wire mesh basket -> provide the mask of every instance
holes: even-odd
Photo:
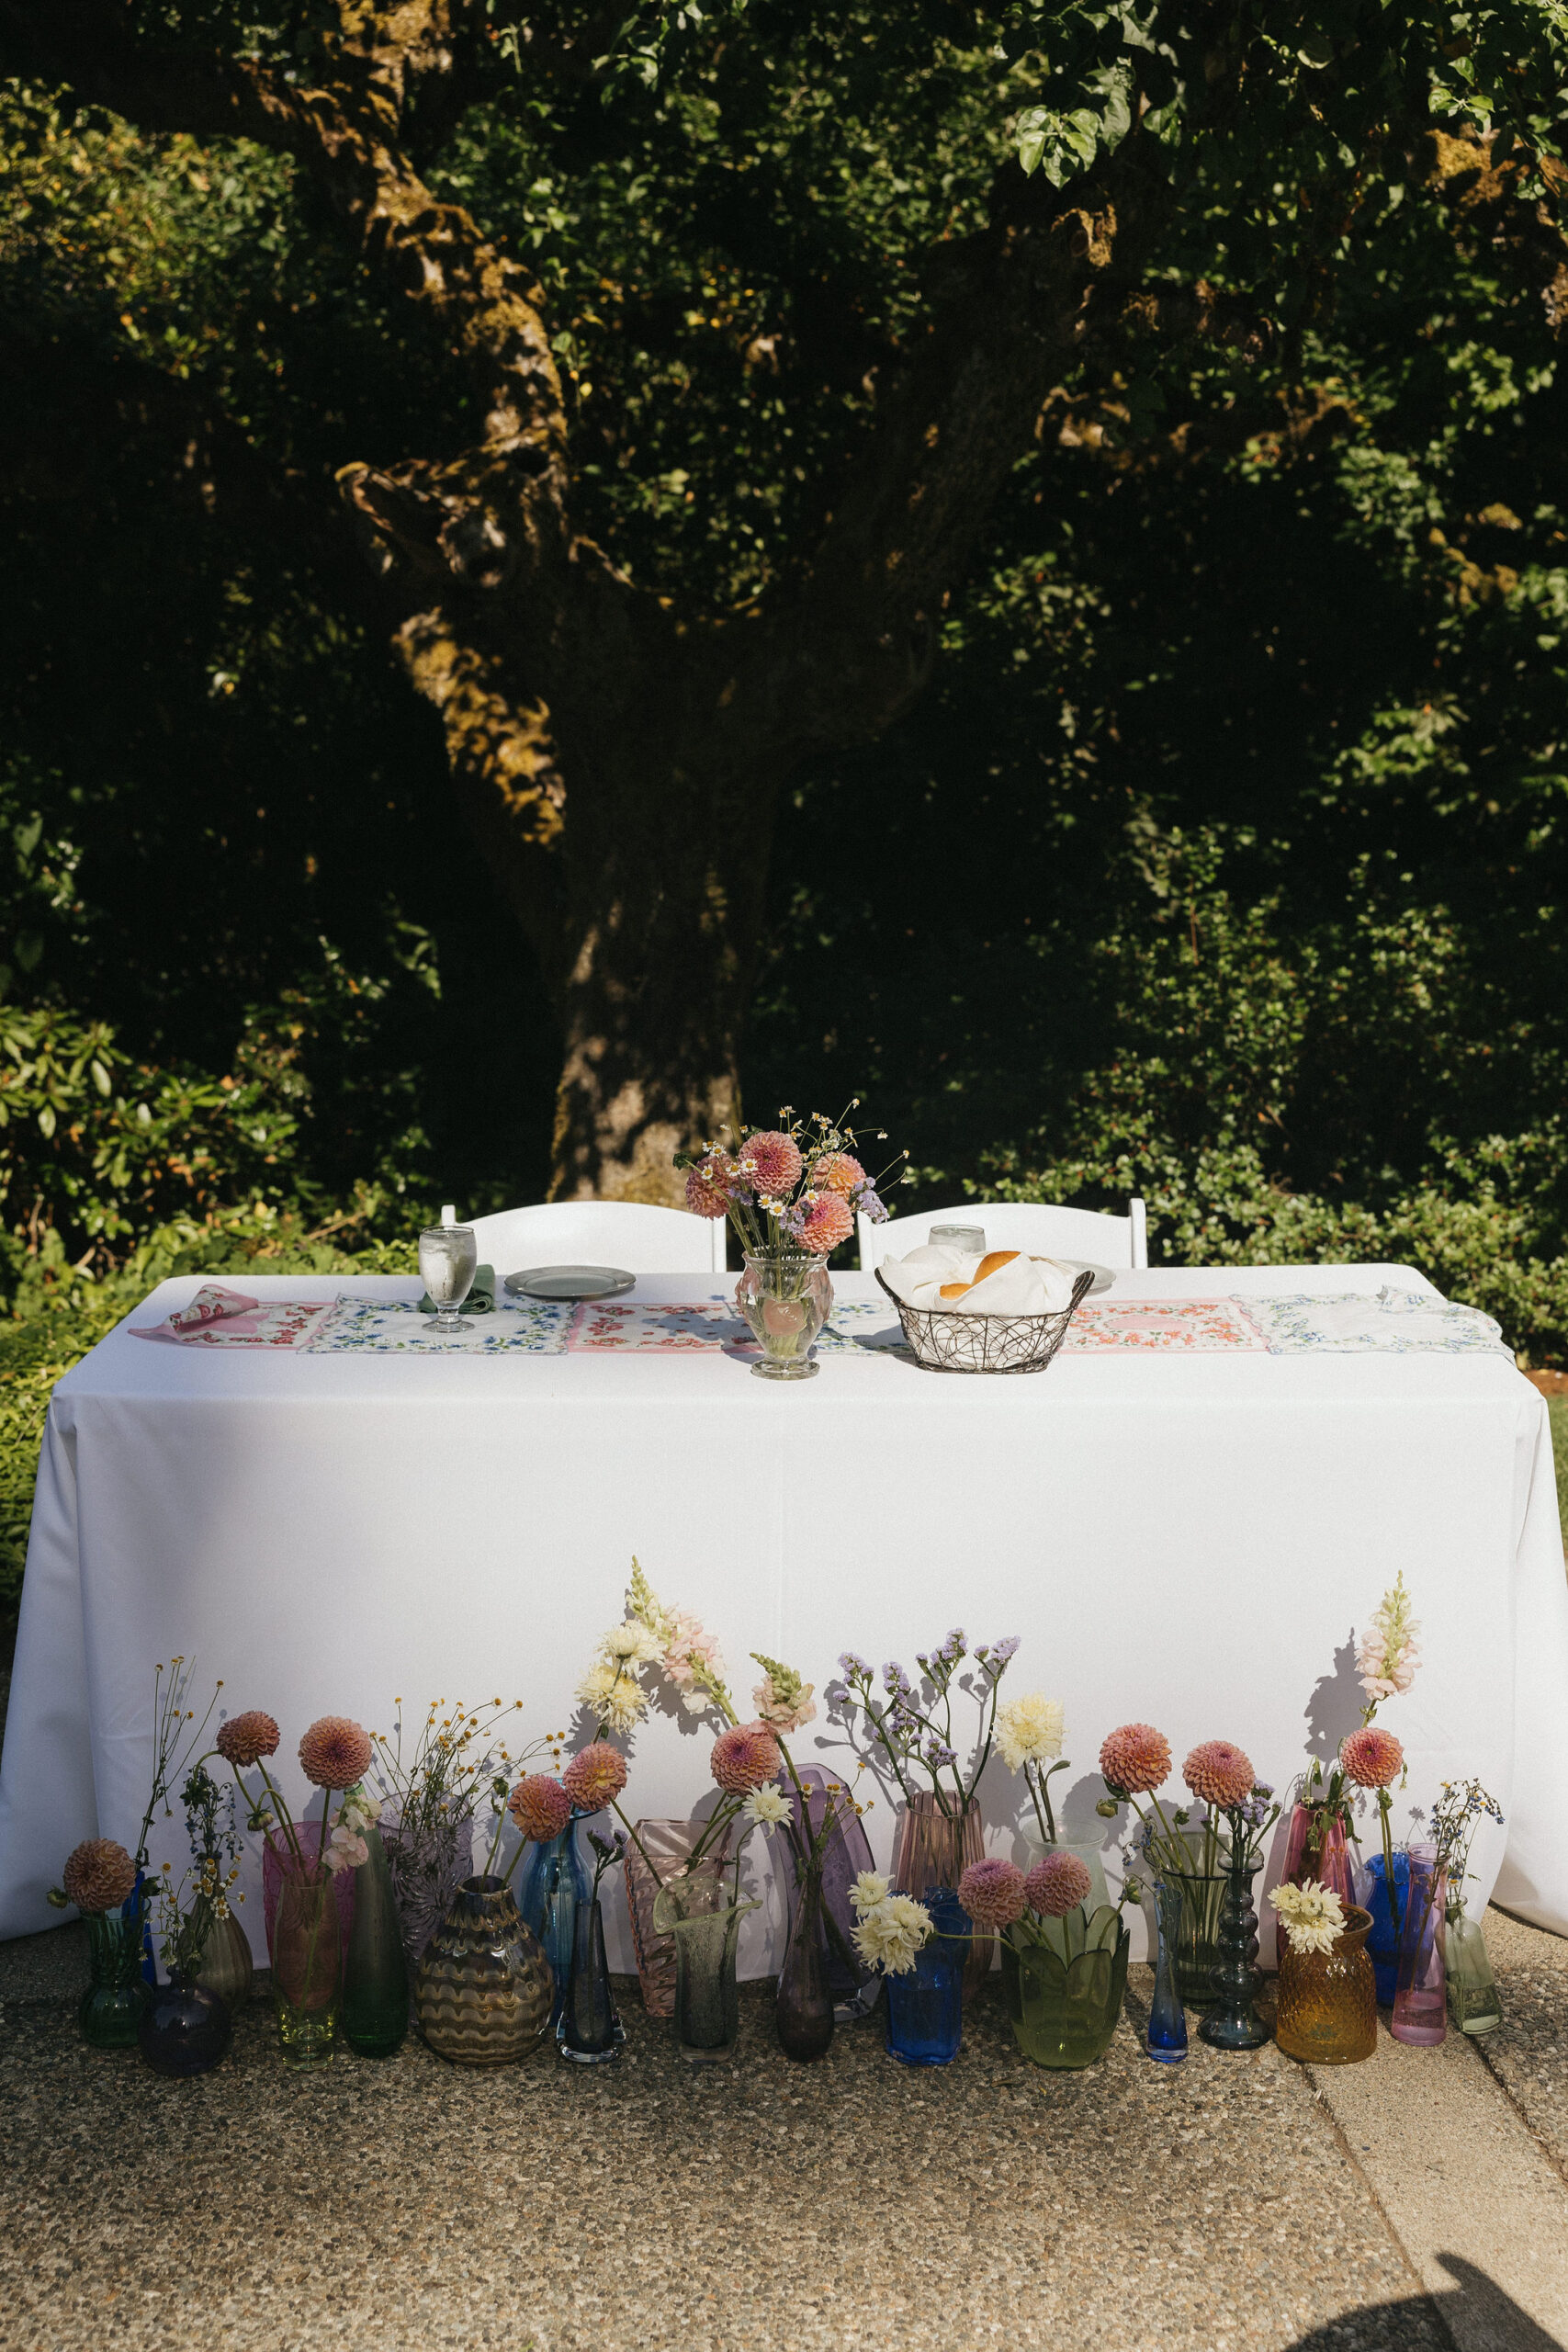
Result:
[[[1094,1275],[1087,1270],[1077,1277],[1067,1307],[1041,1315],[1007,1315],[912,1308],[897,1298],[878,1266],[875,1278],[897,1308],[905,1339],[919,1365],[935,1371],[959,1373],[1036,1373],[1046,1369],[1062,1343],[1073,1314],[1092,1287]]]

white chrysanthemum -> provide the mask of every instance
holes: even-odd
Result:
[[[601,1644],[601,1655],[609,1661],[631,1660],[640,1664],[652,1663],[662,1658],[663,1645],[659,1637],[648,1625],[636,1622],[627,1622],[611,1628]]]
[[[1010,1770],[1018,1771],[1025,1762],[1048,1763],[1060,1758],[1065,1731],[1065,1710],[1062,1702],[1037,1692],[1021,1696],[998,1706],[996,1720],[998,1743]]]
[[[931,1931],[932,1921],[924,1907],[908,1896],[887,1896],[862,1912],[851,1936],[863,1960],[889,1974],[908,1973]]]
[[[1339,1894],[1315,1881],[1300,1885],[1281,1884],[1271,1891],[1269,1898],[1294,1952],[1330,1951],[1346,1925]]]
[[[646,1712],[649,1701],[630,1666],[602,1662],[592,1667],[578,1686],[576,1694],[601,1723],[622,1733],[632,1728]]]
[[[850,1900],[856,1910],[867,1910],[884,1902],[888,1894],[888,1881],[885,1876],[874,1871],[863,1871],[857,1877],[850,1892]]]
[[[745,1799],[742,1807],[744,1817],[753,1826],[775,1826],[790,1818],[791,1806],[784,1793],[773,1783],[765,1783],[752,1791]]]

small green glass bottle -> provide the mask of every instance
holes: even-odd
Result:
[[[1484,2034],[1502,2023],[1501,2005],[1482,1927],[1459,1909],[1451,1907],[1447,1914],[1445,1949],[1448,2007],[1450,2024],[1470,2035]]]
[[[385,1854],[378,1828],[371,1823],[363,1832],[370,1855],[355,1872],[354,1913],[345,1959],[341,2028],[344,2040],[356,2053],[369,2057],[390,2057],[406,2039],[409,2021],[409,1987],[406,1958]]]

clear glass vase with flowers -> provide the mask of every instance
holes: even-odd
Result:
[[[1444,1954],[1449,2018],[1456,2030],[1473,2035],[1487,2033],[1502,2022],[1501,2004],[1481,1923],[1466,1916],[1464,1888],[1471,1875],[1467,1865],[1472,1841],[1482,1818],[1502,1825],[1503,1810],[1473,1777],[1459,1783],[1445,1782],[1432,1817],[1432,1834],[1447,1890]]]
[[[216,1750],[228,1763],[249,1810],[248,1827],[264,1835],[264,1896],[270,1883],[276,1896],[269,1931],[275,2003],[285,2062],[308,2067],[332,2060],[336,2041],[347,1918],[352,1913],[352,1879],[344,1875],[369,1858],[363,1828],[375,1818],[375,1802],[361,1786],[374,1752],[370,1736],[359,1724],[342,1716],[323,1716],[310,1726],[299,1743],[299,1761],[306,1779],[323,1794],[319,1823],[297,1822],[265,1760],[276,1753],[281,1735],[275,1718],[253,1709],[224,1721],[216,1736]],[[253,1792],[243,1777],[247,1770],[258,1772],[262,1789]],[[343,1799],[333,1817],[333,1792]],[[340,1904],[339,1879],[348,1901]]]
[[[1171,1772],[1169,1740],[1154,1726],[1135,1721],[1114,1729],[1102,1744],[1098,1762],[1108,1792],[1096,1810],[1111,1819],[1126,1804],[1137,1821],[1132,1847],[1156,1882],[1179,1892],[1181,1907],[1175,1955],[1177,1986],[1184,2004],[1210,2011],[1224,2000],[1250,2018],[1257,1942],[1250,1883],[1262,1863],[1262,1840],[1280,1814],[1270,1785],[1256,1781],[1251,1762],[1235,1745],[1220,1739],[1200,1743],[1186,1758],[1182,1775],[1201,1813],[1195,1821],[1190,1805],[1166,1806],[1158,1793]],[[1254,2031],[1256,2019],[1233,2030]]]
[[[833,1691],[835,1716],[859,1742],[865,1764],[890,1773],[906,1804],[892,1877],[900,1890],[918,1897],[933,1886],[955,1892],[964,1868],[983,1857],[983,1834],[976,1792],[997,1736],[1000,1683],[1021,1643],[1016,1635],[969,1650],[962,1629],[953,1629],[937,1650],[916,1657],[922,1679],[918,1687],[897,1660],[883,1665],[881,1698],[869,1663],[852,1651],[840,1655],[840,1682]],[[993,1941],[984,1933],[974,1936],[965,1973],[965,1993],[972,1996],[991,1967]],[[963,1759],[955,1744],[954,1703],[964,1697],[976,1704],[979,1717]],[[1042,1806],[1042,1825],[1054,1826],[1045,1776],[1030,1786]],[[1052,1727],[1043,1722],[1035,1728],[1048,1747]]]
[[[732,1142],[708,1143],[700,1153],[676,1162],[686,1170],[687,1209],[704,1217],[728,1217],[740,1241],[745,1262],[735,1302],[762,1351],[752,1370],[760,1376],[782,1380],[809,1377],[818,1370],[810,1351],[831,1309],[832,1293],[826,1260],[853,1231],[857,1214],[879,1223],[888,1215],[878,1188],[898,1163],[873,1178],[858,1158],[859,1141],[849,1118],[859,1098],[835,1121],[819,1113],[800,1120],[784,1105],[777,1129],[749,1129]]]

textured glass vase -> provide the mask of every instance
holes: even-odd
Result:
[[[626,2037],[615,2004],[607,1962],[600,1900],[593,1895],[576,1911],[573,1952],[567,1994],[556,2028],[558,2047],[564,2059],[581,2064],[604,2064],[617,2059]]]
[[[379,1829],[372,1823],[364,1832],[369,1857],[358,1869],[352,1924],[344,1962],[341,2026],[345,2041],[359,2055],[377,2058],[392,2056],[405,2041],[409,2021],[410,1980],[400,1923]]]
[[[1257,2012],[1258,1935],[1252,1888],[1262,1860],[1249,1857],[1244,1846],[1238,1845],[1228,1864],[1221,1905],[1215,1965],[1213,1973],[1213,2004],[1200,2022],[1199,2036],[1213,2047],[1243,2052],[1260,2046],[1269,2039],[1269,2029]]]
[[[955,1896],[943,1890],[930,1890],[920,1899],[931,1915],[934,1931],[908,1971],[887,1974],[885,1981],[886,2008],[886,2046],[890,2055],[907,2065],[931,2066],[948,2064],[956,2056],[962,2041],[963,1986],[970,1925]]]
[[[1502,2022],[1501,2004],[1482,1927],[1461,1912],[1450,1911],[1446,1923],[1445,1962],[1449,2019],[1456,2030],[1473,2035],[1487,2033]]]
[[[457,1891],[441,1925],[426,1943],[416,1976],[414,2007],[423,2037],[435,2053],[457,2064],[486,2068],[517,2062],[539,2049],[548,2035],[556,1998],[553,1973],[537,1939],[521,1917],[509,1887],[498,1877],[470,1876]]]
[[[138,2042],[143,2059],[154,2072],[170,2077],[188,2077],[214,2068],[230,2047],[231,2037],[231,2013],[224,2000],[198,1982],[178,1976],[155,1990],[139,2025]]]
[[[1373,1922],[1366,1946],[1373,1967],[1377,2001],[1383,2007],[1392,2007],[1396,1989],[1399,1945],[1388,1898],[1384,1857],[1380,1853],[1371,1856],[1366,1863],[1367,1883],[1364,1904]],[[1395,1893],[1403,1917],[1408,1899],[1409,1865],[1407,1853],[1396,1850],[1393,1857]]]
[[[1109,1905],[1089,1916],[1081,1907],[1066,1920],[1068,1958],[1051,1946],[1026,1940],[1015,1943],[1010,1931],[1001,1939],[1001,1972],[1005,2005],[1018,2047],[1033,2064],[1053,2070],[1077,2070],[1099,2063],[1114,2036],[1125,1990],[1130,1939],[1118,1910]]]
[[[652,1914],[656,1933],[671,1938],[677,1956],[673,2023],[677,2050],[693,2064],[728,2059],[738,2040],[739,2018],[736,1962],[740,1918],[759,1905],[755,1898],[733,1900],[731,1882],[705,1859],[694,1869],[666,1880],[656,1894]]]
[[[1149,2058],[1162,2064],[1180,2064],[1189,2055],[1189,2038],[1185,2011],[1177,1984],[1176,1953],[1180,1933],[1182,1901],[1179,1882],[1156,1880],[1152,1894],[1156,1919],[1156,1959],[1155,1984],[1145,2034],[1145,2045]]]
[[[652,2017],[673,2018],[676,2002],[677,1956],[674,1938],[660,1933],[654,1926],[654,1907],[660,1883],[677,1877],[686,1867],[692,1848],[706,1825],[687,1819],[647,1818],[637,1821],[637,1842],[628,1843],[623,1861],[635,1961],[645,2010]],[[704,1860],[720,1870],[728,1857],[731,1830],[728,1826],[718,1832]]]
[[[445,1918],[456,1893],[472,1871],[473,1823],[466,1812],[459,1820],[440,1813],[433,1820],[385,1825],[380,1833],[411,1983],[431,1936]]]
[[[1317,2064],[1347,2064],[1372,2058],[1377,2047],[1377,2010],[1373,1971],[1366,1947],[1372,1922],[1367,1909],[1344,1903],[1347,1925],[1327,1951],[1296,1951],[1282,1925],[1280,1931],[1275,2038],[1281,2051],[1298,2061]]]
[[[84,2039],[93,2047],[104,2049],[137,2046],[141,2020],[152,1993],[142,1973],[143,1923],[139,1905],[130,1915],[85,1912],[88,1940],[89,1981],[78,2008],[78,2022]]]
[[[575,1814],[571,1821],[555,1839],[530,1843],[519,1876],[516,1904],[524,1923],[539,1943],[551,1968],[556,1988],[550,2022],[553,2026],[559,2018],[570,1976],[578,1906],[591,1900],[591,1880],[578,1844],[578,1821],[588,1816]]]
[[[835,2024],[833,1997],[829,1987],[820,1862],[808,1865],[791,1892],[788,1939],[778,1980],[775,2014],[778,2041],[786,2055],[798,2063],[811,2063],[824,2056],[832,2041]]]
[[[1402,1923],[1395,1991],[1390,2030],[1400,2041],[1423,2046],[1440,2044],[1447,2032],[1445,1948],[1446,1874],[1437,1865],[1436,1848],[1426,1844],[1413,1844],[1408,1850],[1408,1893]]]
[[[750,1369],[763,1378],[795,1380],[815,1375],[818,1367],[810,1351],[830,1312],[833,1294],[824,1258],[813,1252],[758,1257],[747,1252],[736,1294],[736,1306],[762,1351]]]
[[[254,1982],[254,1960],[248,1938],[239,1918],[231,1909],[225,1918],[215,1921],[204,1947],[196,1979],[198,1985],[220,1998],[233,2018],[249,2000]]]
[[[955,1894],[964,1868],[984,1859],[984,1834],[979,1807],[973,1802],[960,1814],[953,1797],[947,1800],[955,1809],[943,1812],[933,1791],[917,1792],[910,1799],[901,1824],[892,1875],[893,1883],[924,1903],[929,1888],[946,1888]],[[996,1938],[976,1928],[965,1965],[964,1998],[972,2002],[991,1970]]]
[[[1209,1868],[1210,1854],[1202,1833],[1188,1831],[1178,1833],[1179,1847],[1189,1858],[1189,1866],[1179,1870],[1161,1863],[1159,1875],[1179,1890],[1182,1901],[1174,1954],[1177,1991],[1185,2007],[1202,2011],[1212,2006],[1215,1997],[1214,1977],[1219,1960],[1220,1921],[1227,1882],[1223,1854]]]
[[[323,1868],[293,1868],[281,1874],[272,1935],[272,1982],[282,2053],[286,2064],[300,2068],[328,2063],[334,2055],[342,1990],[343,1938],[341,1912],[333,1875]]]

